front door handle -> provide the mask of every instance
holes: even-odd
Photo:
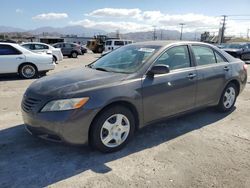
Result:
[[[187,77],[187,78],[192,79],[196,77],[196,74],[192,73],[190,73]]]
[[[225,66],[224,69],[225,71],[229,71],[230,68],[227,66]]]
[[[22,57],[18,57],[15,59],[20,59],[20,60],[24,58]]]

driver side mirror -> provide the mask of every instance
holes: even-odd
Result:
[[[170,69],[168,65],[158,64],[160,65],[157,65],[153,66],[149,72],[146,74],[152,76],[156,74],[165,74],[170,72]]]

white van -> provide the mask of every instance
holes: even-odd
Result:
[[[131,40],[125,40],[117,39],[113,39],[111,40],[107,40],[105,43],[105,47],[104,52],[112,51],[113,50],[122,46],[133,43],[133,41]]]

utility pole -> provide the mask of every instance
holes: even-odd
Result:
[[[183,23],[178,24],[181,26],[180,41],[181,40],[182,40],[183,27],[185,24]]]
[[[248,27],[247,32],[247,39],[249,39],[249,35],[250,29]]]
[[[153,31],[153,40],[156,40],[157,39],[156,32],[156,26],[153,26],[154,30]]]
[[[226,21],[227,15],[222,15],[222,27],[220,29],[219,34],[219,38],[218,42],[219,44],[224,43],[225,32],[226,26]]]
[[[163,39],[163,31],[161,29],[160,37],[162,41]]]

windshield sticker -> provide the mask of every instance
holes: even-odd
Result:
[[[156,49],[148,48],[141,48],[137,51],[149,53],[153,53],[155,50]]]

